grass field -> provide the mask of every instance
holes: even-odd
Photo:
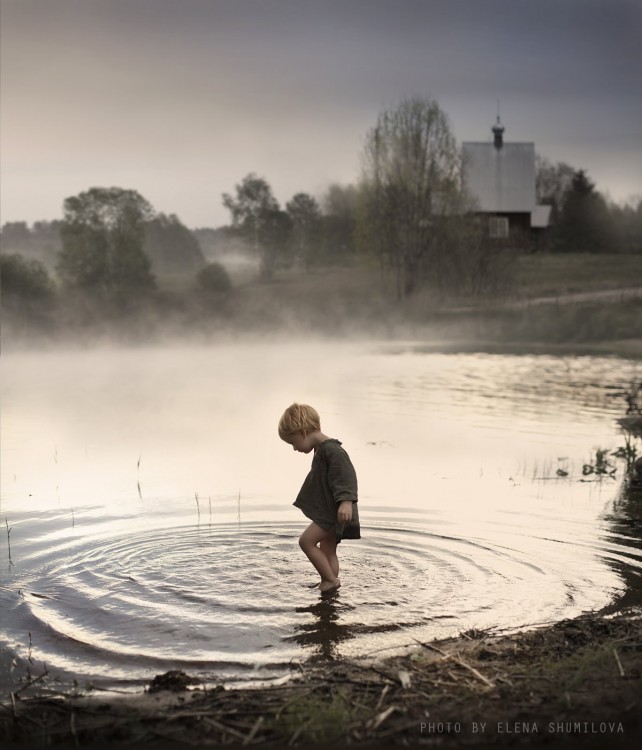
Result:
[[[533,254],[516,256],[513,263],[513,284],[509,292],[510,296],[533,298],[623,288],[642,285],[642,254]],[[258,268],[249,264],[229,269],[234,287],[262,297],[274,293],[291,295],[294,300],[302,301],[319,297],[378,297],[395,299],[394,280],[383,275],[375,259],[367,256],[358,256],[352,263],[344,266],[316,267],[308,271],[292,268],[278,271],[272,280],[265,282],[258,280]],[[185,292],[196,285],[193,276],[176,275],[158,278],[160,289],[176,292]]]
[[[642,285],[642,254],[538,254],[518,256],[515,268],[515,286],[516,292],[529,298],[544,296],[553,296],[572,293],[615,289]]]

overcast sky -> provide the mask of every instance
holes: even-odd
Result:
[[[539,154],[586,170],[599,189],[618,202],[642,196],[642,0],[1,0],[1,222],[61,219],[63,198],[98,185],[136,189],[159,211],[176,214],[189,227],[220,226],[230,219],[220,199],[251,171],[265,178],[283,205],[298,191],[320,196],[331,182],[348,183],[358,180],[362,144],[380,111],[410,96],[433,97],[450,117],[457,141],[489,141],[499,102],[506,141],[533,141]]]

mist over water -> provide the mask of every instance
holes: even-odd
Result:
[[[600,447],[614,449],[623,442],[615,421],[625,410],[617,394],[639,375],[639,364],[619,358],[434,353],[413,344],[299,342],[11,353],[3,358],[2,519],[10,527],[11,561],[4,532],[0,552],[2,576],[0,642],[18,659],[47,664],[51,673],[102,683],[138,685],[166,669],[181,668],[212,682],[277,676],[304,659],[362,656],[474,628],[513,629],[553,621],[617,603],[639,588],[642,556],[635,526],[625,525],[619,481],[582,482],[582,467]],[[342,589],[330,599],[309,588],[317,576],[296,542],[307,521],[292,503],[312,460],[279,441],[275,427],[284,408],[294,401],[312,403],[321,414],[324,432],[343,441],[358,471],[363,539],[340,544]],[[25,675],[3,669],[3,689]]]

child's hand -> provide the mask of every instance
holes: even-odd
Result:
[[[338,522],[342,524],[348,523],[352,518],[352,500],[345,500],[340,503],[337,514]]]

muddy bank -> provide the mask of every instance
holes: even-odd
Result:
[[[591,614],[532,631],[498,637],[471,630],[456,639],[420,644],[410,653],[374,662],[343,660],[304,665],[288,683],[259,689],[227,690],[222,688],[206,690],[181,674],[161,676],[146,692],[136,696],[66,695],[28,698],[35,685],[3,699],[0,709],[0,738],[5,746],[143,747],[149,750],[162,747],[300,747],[323,746],[367,748],[384,747],[481,747],[499,745],[558,747],[638,747],[642,737],[642,608],[611,616]]]

